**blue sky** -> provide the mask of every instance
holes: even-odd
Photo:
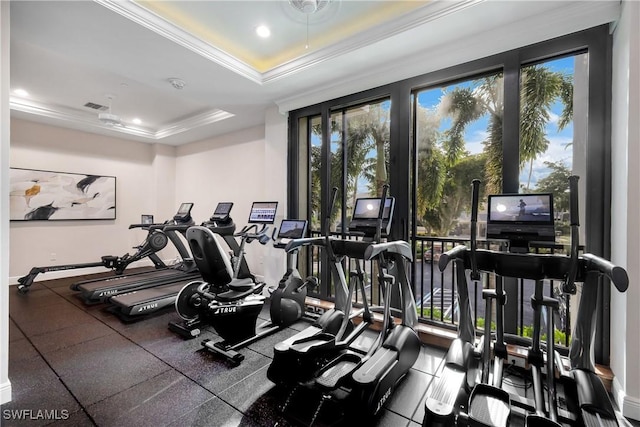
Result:
[[[570,144],[573,139],[573,122],[565,127],[562,131],[558,131],[557,123],[562,110],[561,102],[556,102],[551,109],[549,122],[546,128],[547,138],[550,142],[548,150],[533,162],[531,189],[535,187],[537,180],[547,175],[549,171],[544,164],[545,161],[562,161],[570,168],[572,164],[572,152]],[[468,126],[465,133],[466,149],[473,154],[482,152],[483,148],[482,142],[487,138],[488,115],[486,115]],[[452,86],[432,89],[421,92],[418,96],[418,101],[421,106],[430,109],[436,109],[445,90],[450,91],[457,87],[474,88],[473,82],[467,81]],[[547,62],[545,66],[554,71],[561,71],[570,75],[574,75],[574,57],[570,56]],[[522,185],[527,182],[529,167],[524,167],[520,175],[520,181]],[[440,130],[447,130],[451,124],[451,119],[445,119],[440,122]]]
[[[565,127],[562,131],[558,131],[557,123],[562,110],[561,102],[556,102],[551,109],[549,122],[546,127],[547,133],[547,138],[550,142],[548,150],[533,162],[531,189],[535,188],[536,182],[550,172],[543,163],[550,160],[554,162],[563,161],[570,169],[572,164],[572,150],[570,145],[573,140],[573,122]],[[482,142],[487,138],[488,114],[468,126],[465,133],[466,149],[473,154],[482,152],[483,148]],[[418,102],[423,108],[436,109],[445,90],[449,91],[456,87],[474,87],[473,81],[466,81],[452,86],[435,88],[423,91],[418,94]],[[574,57],[570,56],[546,62],[545,66],[554,71],[561,71],[570,75],[574,75]],[[520,178],[521,184],[526,184],[529,170],[528,166],[521,171]],[[451,119],[444,118],[440,123],[440,130],[445,130],[451,126]],[[358,192],[367,192],[366,182],[360,178]],[[320,140],[316,135],[312,135],[312,145],[320,145]]]

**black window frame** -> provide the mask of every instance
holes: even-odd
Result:
[[[586,150],[586,176],[581,178],[585,184],[585,207],[583,229],[588,238],[585,251],[608,258],[611,252],[610,231],[611,178],[611,53],[612,40],[608,24],[596,27],[407,79],[289,112],[288,211],[289,217],[298,217],[301,212],[300,204],[309,192],[309,188],[300,188],[298,176],[305,171],[299,170],[298,119],[311,116],[321,116],[323,127],[322,143],[323,147],[322,160],[325,165],[330,151],[330,120],[332,111],[386,97],[391,101],[390,120],[390,184],[396,198],[395,221],[391,238],[409,240],[416,230],[410,230],[410,224],[415,224],[415,219],[410,217],[410,207],[413,201],[411,176],[412,160],[410,134],[412,107],[411,97],[417,90],[471,78],[501,69],[504,77],[504,98],[503,141],[517,141],[503,146],[503,159],[519,159],[519,120],[520,70],[524,66],[554,58],[588,51],[588,116]],[[604,285],[598,309],[595,346],[597,363],[608,364],[610,349],[610,287]],[[503,192],[519,192],[519,161],[503,161]],[[321,178],[323,183],[321,204],[323,211],[329,198],[328,171],[323,168]],[[307,202],[307,213],[311,210]]]

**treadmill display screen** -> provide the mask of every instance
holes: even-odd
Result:
[[[306,233],[307,224],[307,220],[283,220],[281,224],[277,238],[284,239],[299,239],[304,237]]]
[[[184,216],[190,214],[190,212],[193,206],[193,203],[182,203],[179,208],[178,213],[177,211],[177,216]]]
[[[251,209],[248,223],[274,224],[278,202],[254,202]]]
[[[193,206],[193,203],[182,203],[179,208],[176,214],[174,215],[173,220],[179,223],[188,223],[192,221],[191,217],[190,212]]]
[[[217,206],[211,218],[212,221],[218,221],[227,219],[233,206],[233,202],[220,202]]]

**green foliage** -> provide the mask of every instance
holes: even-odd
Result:
[[[478,154],[474,155],[467,155],[458,160],[448,171],[444,184],[443,191],[439,204],[428,209],[423,217],[424,222],[439,236],[446,236],[454,229],[462,212],[469,211],[471,207],[470,188],[471,181],[476,178],[482,177],[486,162],[484,154]],[[480,186],[480,200],[484,199],[484,185]]]
[[[485,326],[486,323],[485,318],[479,317],[476,322],[476,328],[479,329],[483,330]],[[491,323],[491,330],[496,330],[496,324],[493,320]]]
[[[554,343],[564,346],[567,338],[566,333],[557,329],[554,329]],[[519,328],[519,335],[530,338],[533,338],[533,326],[529,325],[530,326],[526,326]],[[546,341],[548,336],[544,332],[541,336],[541,341]],[[569,345],[571,341],[569,338]]]
[[[571,175],[571,171],[562,161],[554,162],[545,161],[544,164],[552,171],[546,176],[538,181],[535,190],[538,192],[546,192],[554,194],[554,208],[556,212],[569,212],[569,184],[568,179]]]
[[[429,308],[423,308],[421,314],[420,314],[420,310],[418,307],[418,313],[423,317],[429,319],[440,321],[440,320],[450,322],[452,319],[448,316],[444,316],[446,317],[442,318],[442,312],[440,309],[436,308],[433,309]]]

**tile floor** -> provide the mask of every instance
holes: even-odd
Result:
[[[0,422],[2,426],[169,426],[283,426],[305,424],[308,420],[283,415],[279,409],[287,397],[266,378],[266,371],[272,357],[273,345],[307,326],[309,322],[301,321],[242,350],[245,360],[236,368],[218,356],[202,350],[201,338],[217,339],[213,331],[206,328],[200,338],[185,341],[167,329],[168,321],[177,319],[175,313],[170,312],[135,323],[126,324],[104,309],[104,305],[86,306],[69,289],[69,284],[80,278],[43,281],[34,285],[28,295],[20,296],[13,287],[10,291],[10,321],[9,376],[12,383],[13,400],[1,407]],[[375,426],[417,426],[421,425],[426,390],[442,362],[445,350],[423,346],[419,358],[399,388],[387,402]],[[11,414],[29,416],[29,421],[12,419]],[[316,425],[322,425],[328,417],[321,414]],[[325,405],[322,412],[331,413],[334,409]],[[516,418],[513,425],[521,425],[521,421]]]

